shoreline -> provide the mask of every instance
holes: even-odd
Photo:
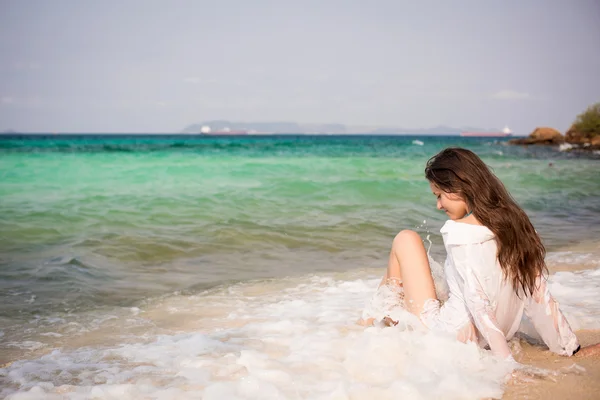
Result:
[[[57,338],[55,344],[29,352],[27,356],[3,362],[0,368],[6,368],[21,360],[26,364],[49,355],[57,349],[67,359],[87,348],[97,354],[117,351],[123,347],[156,346],[160,337],[167,337],[170,342],[183,335],[213,335],[215,331],[241,328],[248,322],[225,318],[230,312],[236,312],[239,299],[257,299],[264,296],[271,296],[278,292],[288,292],[290,288],[304,287],[318,276],[320,283],[308,290],[313,297],[315,289],[328,287],[328,282],[337,282],[335,287],[343,288],[359,279],[372,279],[373,271],[368,270],[309,276],[300,280],[292,279],[275,280],[265,286],[265,282],[256,282],[252,284],[240,284],[204,295],[176,296],[149,303],[128,317],[125,309],[121,310],[124,314],[98,329],[73,338]],[[522,336],[511,341],[515,358],[519,362],[533,368],[535,373],[530,376],[521,376],[506,383],[502,399],[534,399],[562,398],[594,399],[594,393],[600,392],[600,364],[597,359],[562,357],[548,351],[544,345],[528,343]],[[582,346],[600,342],[600,329],[580,329],[576,334]],[[336,340],[346,340],[347,335],[362,335],[361,330],[341,321],[334,324],[340,335]],[[551,268],[552,273],[566,271],[574,273],[591,269],[584,265],[556,265]],[[127,327],[122,324],[139,312],[150,324]],[[244,336],[249,346],[241,351],[254,351],[262,347],[255,348],[258,339]],[[230,288],[241,295],[228,303],[223,303],[223,293],[230,293]],[[265,319],[258,314],[252,317],[258,323],[269,323],[269,318]],[[353,292],[344,290],[346,299]],[[338,360],[336,368],[344,369]],[[14,366],[17,370],[23,367],[20,363]],[[383,333],[384,337],[393,331]],[[280,355],[273,358],[280,361]],[[167,357],[177,357],[176,353]],[[281,347],[278,352],[286,349]],[[179,310],[174,313],[170,310]]]
[[[597,357],[581,358],[575,357],[563,357],[552,353],[541,347],[528,344],[521,340],[521,352],[514,358],[520,363],[542,369],[549,372],[545,377],[541,374],[537,377],[527,376],[511,380],[507,385],[502,398],[507,400],[526,399],[532,400],[559,399],[597,399],[600,392],[600,363]],[[581,330],[575,332],[582,346],[593,344],[600,342],[600,330]]]

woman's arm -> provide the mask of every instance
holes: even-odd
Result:
[[[527,297],[525,301],[525,313],[531,320],[536,330],[539,334],[550,350],[560,355],[569,356],[573,355],[579,348],[579,343],[568,322],[559,308],[559,305],[551,295],[548,288],[546,280],[541,276],[536,279],[536,289],[532,295]]]

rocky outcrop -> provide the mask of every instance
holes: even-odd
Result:
[[[537,142],[543,143],[554,144],[559,144],[564,142],[564,138],[562,134],[558,130],[548,127],[538,127],[530,134],[530,138],[531,138]]]
[[[568,143],[575,144],[593,144],[594,140],[597,145],[598,143],[598,139],[600,135],[587,135],[577,131],[574,126],[570,126],[572,127],[566,132],[565,138]]]
[[[573,148],[580,148],[586,150],[600,150],[600,135],[593,136],[588,134],[588,135],[582,133],[577,131],[574,126],[572,126],[567,132],[565,136],[565,141],[570,144],[576,147]]]
[[[595,154],[600,154],[600,102],[587,108],[587,110],[578,116],[563,138],[560,132],[552,128],[544,127],[538,127],[527,138],[511,139],[508,144],[523,145],[556,145],[559,151],[579,152],[583,153],[591,151]]]
[[[557,145],[561,144],[565,142],[565,138],[560,132],[555,129],[548,127],[538,127],[526,138],[513,139],[509,141],[510,144],[523,145]]]
[[[572,127],[566,132],[565,136],[566,142],[573,144],[582,144],[587,143],[587,138],[583,137],[585,136],[579,132],[575,130],[574,126],[570,126]]]

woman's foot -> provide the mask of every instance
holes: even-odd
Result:
[[[373,326],[375,324],[375,320],[374,318],[362,319],[362,318],[357,321],[357,325],[365,326],[365,327],[369,326]],[[393,320],[389,317],[384,317],[384,319],[380,321],[386,326],[391,327],[391,326],[395,326],[399,323],[398,322]]]

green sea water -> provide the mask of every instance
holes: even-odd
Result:
[[[235,137],[167,136],[25,136],[0,138],[0,322],[13,322],[54,312],[77,313],[96,308],[133,305],[138,301],[178,291],[192,292],[227,283],[319,272],[384,267],[391,240],[399,230],[409,228],[431,236],[433,254],[443,253],[439,230],[446,216],[437,209],[422,171],[428,158],[446,146],[462,146],[476,151],[501,179],[530,216],[551,252],[600,237],[600,180],[598,155],[582,157],[560,152],[553,148],[507,146],[503,141],[475,138],[395,136],[256,136]]]

